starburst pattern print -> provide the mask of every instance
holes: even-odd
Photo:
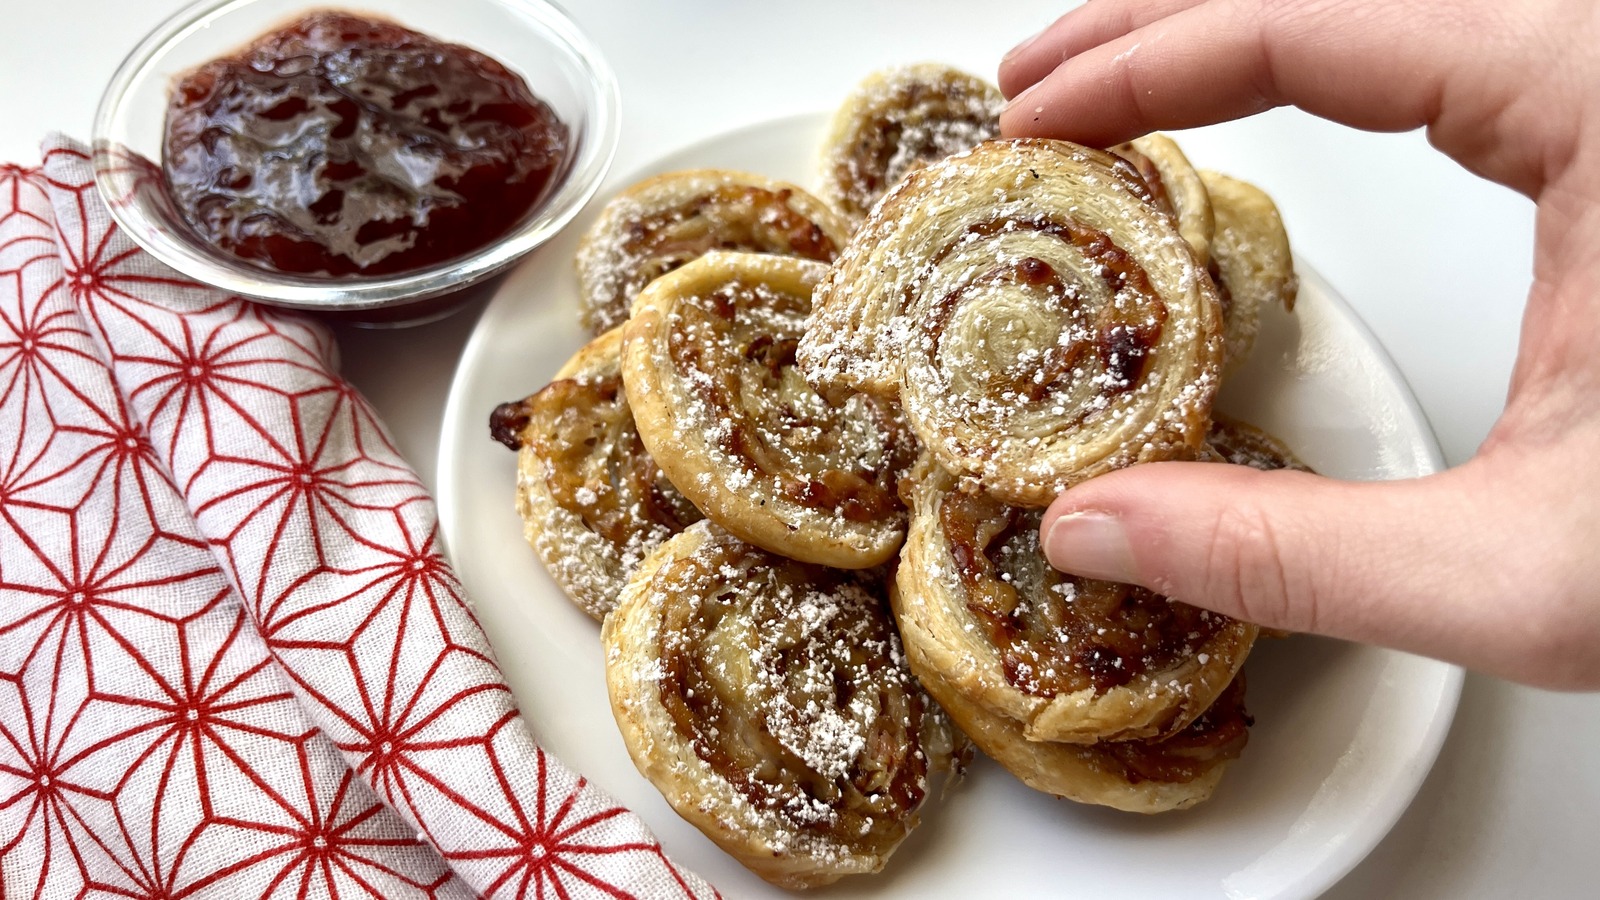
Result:
[[[0,165],[0,897],[712,897],[716,892],[669,861],[640,821],[534,745],[438,545],[432,502],[360,394],[336,376],[336,350],[327,331],[309,320],[224,296],[166,270],[120,235],[94,193],[89,155],[66,141],[47,149],[43,170]]]

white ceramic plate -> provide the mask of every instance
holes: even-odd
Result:
[[[1019,896],[1292,898],[1314,896],[1337,881],[1381,840],[1419,788],[1444,738],[1459,695],[1461,671],[1441,663],[1377,648],[1299,637],[1259,643],[1247,666],[1250,708],[1256,719],[1249,746],[1209,802],[1189,812],[1143,817],[1067,803],[1029,790],[984,759],[957,790],[933,807],[881,876],[848,879],[825,893],[830,897],[964,898],[1005,893]],[[674,813],[630,762],[608,709],[596,625],[563,597],[524,543],[512,500],[516,457],[488,438],[487,417],[496,404],[536,391],[583,342],[571,259],[578,239],[599,208],[597,204],[503,281],[466,348],[449,396],[439,457],[439,500],[447,546],[522,708],[542,744],[646,818],[672,856],[711,879],[729,898],[790,896],[753,877]],[[1370,480],[1416,476],[1439,469],[1442,458],[1424,418],[1389,357],[1329,285],[1301,263],[1302,288],[1295,315],[1267,312],[1255,354],[1222,395],[1221,408],[1282,436],[1313,468],[1336,477]],[[739,168],[810,185],[824,116],[803,116],[754,125],[684,149],[613,185],[602,197],[651,173],[698,166]],[[1226,158],[1198,162],[1227,170]]]

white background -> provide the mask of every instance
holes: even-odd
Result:
[[[1501,409],[1531,268],[1533,206],[1526,199],[1477,179],[1433,152],[1422,135],[1359,134],[1288,110],[1254,119],[1179,136],[1191,160],[1257,181],[1279,201],[1295,248],[1351,302],[1390,351],[1413,387],[1452,464],[1470,457]],[[1002,52],[1067,8],[1071,2],[805,0],[798,2],[568,0],[569,10],[606,53],[622,84],[623,136],[613,171],[620,177],[662,153],[730,128],[777,116],[831,108],[862,75],[879,66],[924,59],[950,62],[991,77]],[[1600,696],[1549,694],[1469,674],[1457,719],[1437,765],[1404,819],[1370,857],[1327,896],[1344,900],[1382,896],[1466,898],[1594,896],[1596,836],[1600,836]],[[127,49],[182,0],[0,0],[0,161],[36,162],[38,138],[53,128],[86,138],[99,93]],[[450,320],[410,331],[341,332],[345,372],[375,403],[426,482],[434,484],[439,421],[456,358],[481,308],[481,298]]]

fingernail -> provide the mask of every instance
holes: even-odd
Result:
[[[1033,34],[1017,44],[1002,57],[1002,65],[1025,51],[1031,46],[1039,40],[1043,33],[1042,31]]]
[[[1055,568],[1085,577],[1111,581],[1127,582],[1136,580],[1137,573],[1130,543],[1122,523],[1112,515],[1095,510],[1062,515],[1051,525],[1044,543],[1045,556]]]

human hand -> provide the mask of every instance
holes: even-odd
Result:
[[[1431,143],[1470,170],[1524,193],[1538,203],[1534,273],[1506,409],[1473,460],[1427,478],[1378,484],[1347,483],[1296,473],[1185,463],[1143,465],[1096,478],[1059,496],[1044,518],[1040,535],[1051,563],[1079,575],[1138,583],[1180,600],[1266,625],[1388,645],[1547,687],[1600,689],[1600,586],[1590,574],[1600,561],[1600,394],[1600,203],[1600,5],[1584,0],[1540,0],[1510,5],[1481,0],[1098,0],[1069,13],[1003,60],[999,84],[1012,101],[1001,118],[1002,132],[1108,145],[1157,129],[1199,126],[1288,104],[1361,129],[1398,131],[1426,125]]]

